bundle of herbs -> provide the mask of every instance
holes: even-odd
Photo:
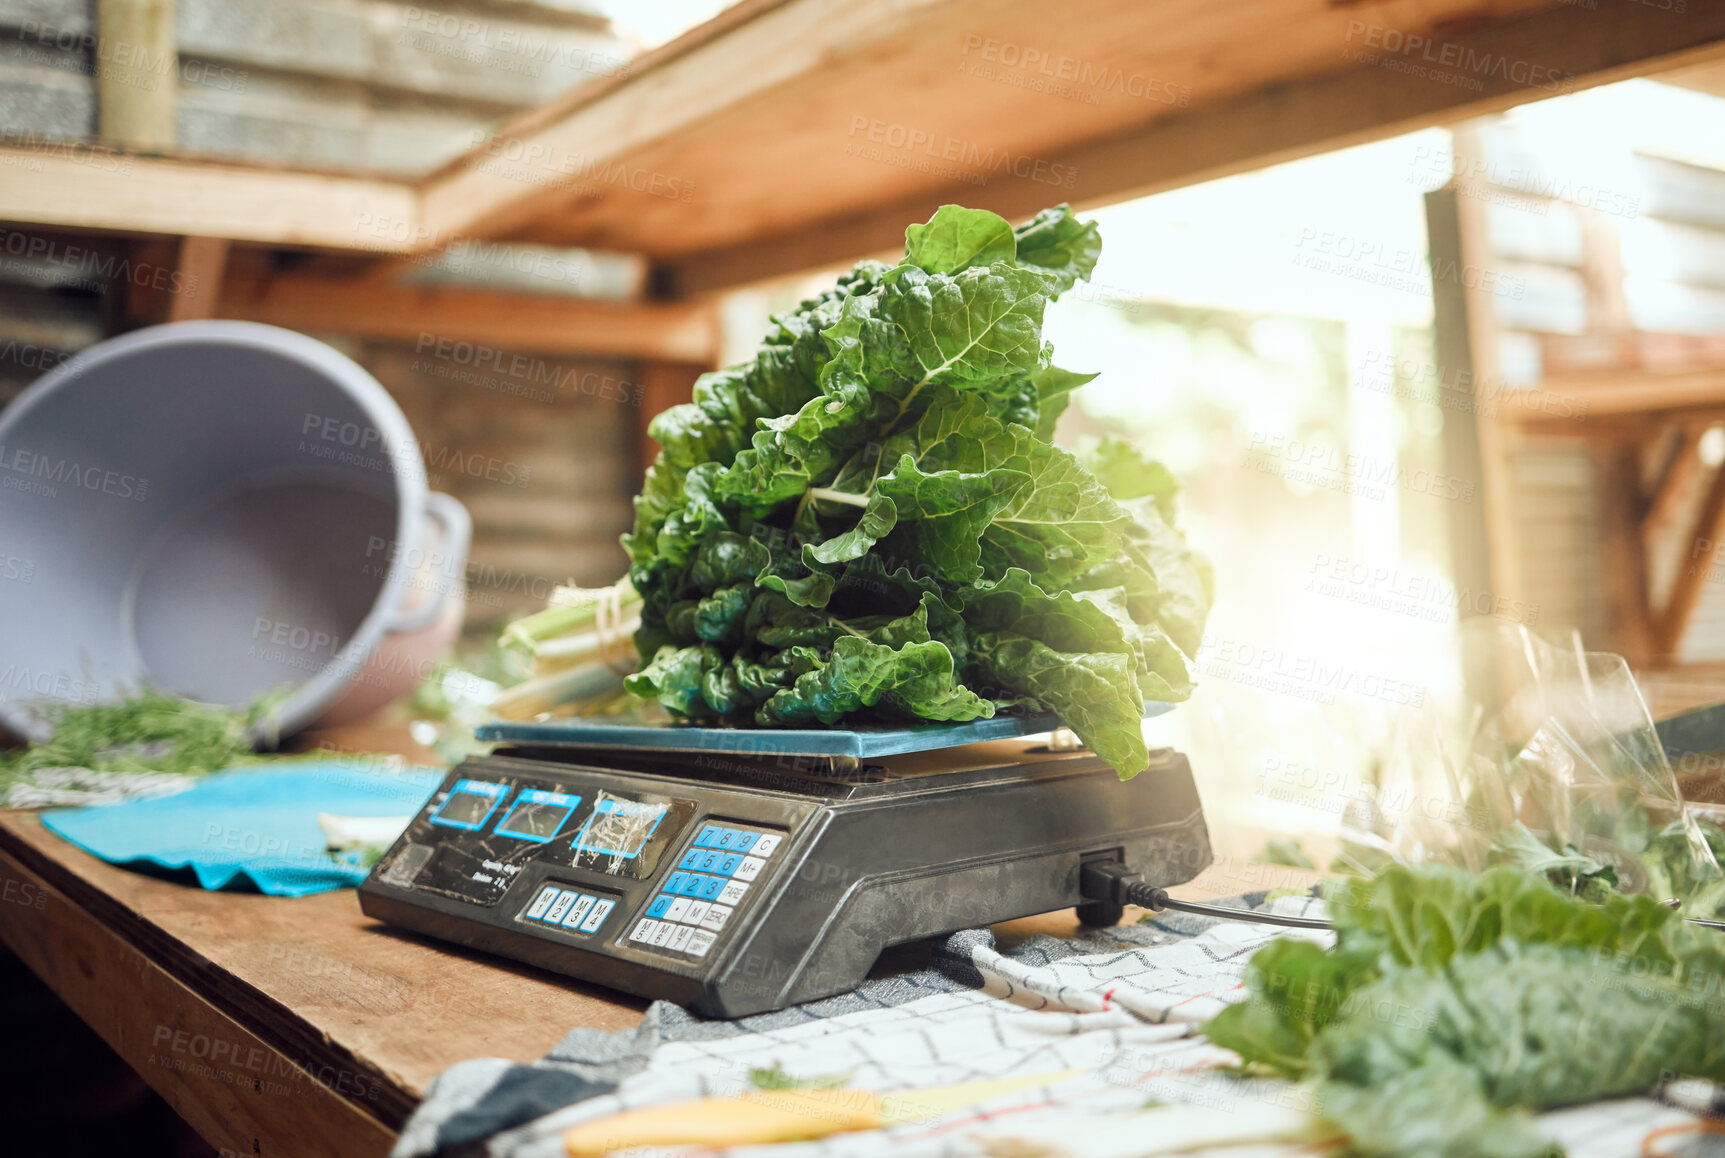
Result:
[[[1209,1039],[1238,1053],[1248,1068],[1314,1084],[1319,1114],[1348,1136],[1352,1154],[1433,1158],[1543,1158],[1556,1152],[1528,1112],[1649,1091],[1674,1074],[1725,1081],[1725,941],[1718,932],[1691,925],[1649,897],[1609,893],[1592,905],[1518,869],[1503,867],[1478,875],[1444,866],[1390,867],[1373,878],[1337,882],[1327,895],[1338,936],[1332,949],[1299,940],[1277,940],[1254,955],[1248,973],[1249,998],[1205,1024]]]
[[[796,727],[866,721],[969,721],[1017,708],[1051,709],[1124,777],[1148,764],[1140,726],[1144,701],[1185,699],[1210,600],[1209,574],[1173,525],[1174,480],[1119,439],[1101,442],[1081,459],[1049,441],[1071,391],[1093,377],[1056,368],[1040,335],[1045,307],[1090,274],[1101,248],[1097,228],[1058,206],[1017,229],[993,213],[946,205],[927,224],[910,226],[901,264],[861,263],[824,294],[777,319],[754,360],[701,377],[692,402],[666,411],[650,427],[662,449],[637,499],[629,578],[642,600],[635,641],[643,665],[627,686],[686,720]]]
[[[177,790],[185,778],[262,759],[253,752],[252,725],[267,708],[267,701],[249,713],[178,698],[150,688],[120,700],[97,704],[48,703],[38,709],[48,737],[12,751],[0,751],[0,800],[12,808],[107,802],[135,795],[156,795]]]
[[[215,771],[254,758],[247,713],[188,700],[147,689],[125,699],[103,704],[48,704],[41,711],[50,736],[12,752],[0,752],[0,783],[43,770],[77,768],[100,772],[161,772],[187,774]]]

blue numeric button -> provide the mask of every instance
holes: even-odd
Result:
[[[733,875],[744,857],[737,853],[731,853],[723,856],[718,865],[713,871],[727,877]]]
[[[734,848],[737,841],[742,835],[737,829],[721,828],[717,837],[713,843],[714,847],[729,851]]]
[[[713,876],[703,878],[699,895],[701,899],[710,901],[718,897],[728,881],[722,877]]]
[[[671,905],[673,898],[665,894],[660,894],[652,902],[645,915],[650,918],[661,918]]]
[[[711,873],[720,871],[718,866],[726,854],[716,850],[709,850],[704,853],[699,864],[695,867],[700,871]]]
[[[759,839],[761,834],[752,832],[741,832],[731,847],[738,853],[748,853]]]
[[[700,868],[700,863],[706,853],[698,848],[691,848],[683,857],[677,867],[683,870],[694,870]]]
[[[726,830],[714,825],[704,826],[694,842],[696,846],[705,848],[716,846],[721,833]]]
[[[684,884],[690,874],[682,872],[673,872],[663,886],[665,892],[675,895],[681,892]]]
[[[708,882],[717,881],[721,888],[724,882],[722,878],[709,877],[704,875],[691,873],[686,875],[681,885],[681,892],[683,896],[696,897],[701,896]]]

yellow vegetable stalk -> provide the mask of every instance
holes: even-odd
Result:
[[[574,1158],[587,1158],[637,1147],[703,1146],[720,1147],[813,1140],[844,1132],[873,1129],[904,1122],[933,1120],[950,1110],[972,1106],[1021,1089],[1065,1080],[1084,1071],[1070,1070],[882,1095],[853,1089],[831,1088],[753,1092],[734,1097],[707,1098],[628,1111],[571,1127],[564,1135],[565,1150]]]
[[[830,1089],[753,1092],[732,1098],[710,1098],[626,1112],[572,1127],[564,1135],[565,1148],[571,1156],[595,1156],[639,1146],[699,1145],[717,1147],[815,1139],[842,1132],[878,1128],[883,1122],[881,1098],[865,1091]]]

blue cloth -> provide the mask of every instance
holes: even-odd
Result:
[[[396,773],[379,771],[374,763],[337,760],[212,773],[179,795],[43,813],[43,826],[99,858],[119,865],[145,864],[170,869],[192,868],[204,889],[218,890],[237,880],[248,881],[266,894],[296,897],[359,885],[369,870],[328,854],[316,817],[319,812],[358,817],[412,816],[443,779],[442,770],[409,768]]]

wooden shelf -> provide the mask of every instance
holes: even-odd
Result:
[[[379,179],[185,159],[147,157],[75,146],[0,146],[0,221],[113,234],[159,234],[212,237],[289,248],[352,250],[386,255],[407,254],[425,246],[419,227],[419,192],[410,184]]]
[[[905,224],[958,199],[1018,217],[1060,200],[1091,206],[1470,116],[1628,76],[1725,58],[1725,6],[1696,5],[1681,19],[1636,4],[1587,7],[1550,0],[1394,0],[1364,8],[1312,0],[1223,0],[1203,6],[1172,0],[945,0],[748,0],[633,64],[626,74],[590,85],[514,121],[490,142],[416,185],[366,178],[274,172],[183,160],[128,159],[129,172],[9,148],[0,219],[121,232],[198,234],[289,247],[416,253],[472,235],[621,250],[654,257],[660,292],[696,293],[893,248]]]

